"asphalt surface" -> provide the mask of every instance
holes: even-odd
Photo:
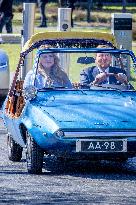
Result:
[[[12,205],[16,204],[21,205],[27,204],[31,205],[50,204],[72,205],[75,204],[82,205],[80,204],[99,205],[136,205],[136,158],[130,159],[124,164],[109,162],[104,161],[95,163],[87,161],[85,162],[77,161],[79,162],[66,162],[63,164],[58,162],[54,157],[50,158],[45,158],[44,162],[43,175],[32,175],[28,174],[26,169],[25,154],[25,150],[23,153],[23,157],[21,162],[13,162],[9,161],[7,153],[6,136],[6,130],[3,123],[0,117],[0,204],[8,204]]]

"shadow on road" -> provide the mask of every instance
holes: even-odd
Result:
[[[51,171],[47,173],[45,171],[45,174],[67,174],[79,177],[78,176],[87,178],[107,179],[118,180],[136,180],[136,167],[135,163],[133,166],[133,160],[135,161],[135,159],[131,160],[133,159],[128,160],[128,161],[123,163],[107,161],[99,161],[95,162],[85,161],[62,161],[64,162],[54,159],[46,159],[44,165],[45,170]]]
[[[43,174],[41,175],[51,176],[66,175],[70,175],[76,177],[89,178],[93,179],[124,180],[136,180],[136,166],[135,164],[136,158],[131,159],[124,163],[105,161],[99,161],[95,162],[85,161],[61,161],[55,158],[51,157],[47,157],[44,161],[43,166]],[[15,174],[22,175],[28,175],[26,167],[26,163],[25,159],[22,159],[21,162],[10,162],[6,165],[4,166],[0,166],[0,174],[17,175]]]

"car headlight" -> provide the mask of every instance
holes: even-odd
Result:
[[[56,133],[56,136],[60,138],[63,137],[64,137],[64,132],[62,130],[58,130]]]
[[[23,92],[24,96],[26,100],[30,100],[35,98],[37,94],[37,90],[35,86],[29,86],[25,88]]]

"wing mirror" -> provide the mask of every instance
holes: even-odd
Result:
[[[26,100],[31,100],[35,98],[37,94],[37,90],[35,86],[29,86],[25,88],[24,87],[23,93]]]

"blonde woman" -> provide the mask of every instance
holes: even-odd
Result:
[[[61,87],[72,88],[72,85],[66,73],[60,68],[59,64],[59,60],[58,56],[54,53],[42,53],[40,56],[37,70],[36,74],[36,77],[34,77],[35,75],[33,72],[34,71],[29,71],[25,79],[24,86],[25,87],[26,87],[33,84],[31,82],[33,81],[35,86],[39,89],[46,87]],[[45,47],[40,47],[40,51],[46,48],[48,47],[43,46]],[[35,78],[35,80],[33,79]]]

